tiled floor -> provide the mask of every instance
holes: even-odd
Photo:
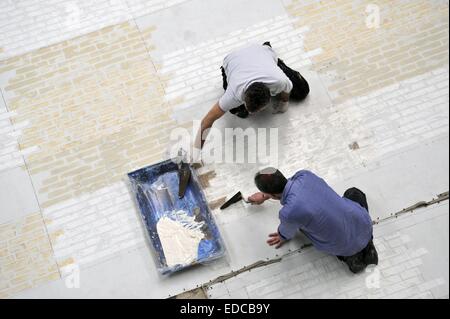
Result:
[[[310,248],[299,254],[287,255],[281,262],[245,273],[224,282],[209,286],[208,292],[210,298],[369,298],[448,298],[448,259],[441,253],[448,243],[445,236],[448,229],[448,202],[416,213],[412,216],[402,216],[394,221],[384,222],[375,227],[375,243],[378,249],[380,261],[377,267],[368,269],[361,275],[353,276],[337,258],[319,253]],[[426,234],[432,229],[439,230],[436,236],[431,238]]]
[[[258,208],[236,205],[225,213],[213,210],[227,246],[226,259],[166,279],[158,275],[125,179],[125,173],[166,158],[173,144],[171,133],[174,128],[191,128],[222,94],[219,68],[225,53],[246,43],[270,41],[282,59],[302,72],[312,89],[306,102],[292,105],[286,114],[274,116],[268,111],[243,121],[228,114],[215,126],[224,133],[226,128],[278,128],[278,166],[289,175],[302,168],[314,170],[340,192],[357,185],[367,193],[373,219],[382,218],[422,200],[428,200],[448,190],[449,77],[448,60],[448,0],[387,1],[249,0],[126,0],[82,1],[54,0],[45,2],[3,0],[0,10],[0,230],[0,297],[139,297],[164,298],[199,286],[221,275],[258,261],[288,253],[304,242],[301,237],[277,252],[265,245],[265,236],[277,227],[277,202]],[[448,297],[448,205],[443,204],[376,227],[380,247],[385,247],[385,254],[395,253],[380,264],[381,278],[389,283],[374,292],[364,285],[366,276],[352,278],[336,262],[311,250],[269,267],[242,276],[242,283],[232,279],[209,290],[211,297],[416,297],[435,298]],[[198,171],[211,177],[205,192],[210,203],[239,191],[253,192],[252,176],[263,164],[210,164]],[[297,265],[320,265],[315,275]],[[419,264],[409,267],[417,252],[424,253]],[[332,278],[325,283],[319,279],[323,270]],[[80,276],[79,288],[74,288],[73,276]],[[290,274],[297,278],[294,285],[285,279]],[[400,268],[391,270],[391,256]],[[409,241],[394,246],[398,238]],[[444,241],[430,241],[430,234]],[[254,281],[263,282],[258,290]]]

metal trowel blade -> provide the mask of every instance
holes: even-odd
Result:
[[[190,168],[188,164],[182,162],[178,172],[179,174],[179,197],[181,200],[184,196],[191,176],[191,173]]]
[[[236,203],[242,200],[243,198],[242,193],[239,191],[238,193],[233,196],[233,197],[223,204],[220,208],[220,210],[223,210]]]

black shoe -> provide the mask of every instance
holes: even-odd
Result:
[[[350,271],[355,274],[362,272],[367,266],[362,257],[363,256],[356,256],[358,257],[353,257],[349,258],[345,261],[348,266]]]
[[[347,257],[341,256],[336,256],[338,259],[346,264],[351,272],[355,274],[362,272],[367,266],[367,265],[364,260],[364,256],[363,251],[351,256],[345,256]]]
[[[365,264],[370,265],[378,265],[378,255],[375,247],[372,240],[371,240],[367,246],[364,250],[364,260]]]

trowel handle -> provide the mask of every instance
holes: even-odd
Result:
[[[188,153],[188,152],[183,149],[184,148],[179,148],[177,156],[179,162],[186,162],[186,157]]]
[[[252,204],[251,203],[248,199],[248,196],[246,196],[242,195],[242,201],[248,204]]]

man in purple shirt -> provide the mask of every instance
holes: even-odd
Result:
[[[261,192],[249,197],[249,201],[255,204],[261,204],[268,199],[280,200],[283,207],[279,213],[280,223],[277,233],[270,234],[269,245],[279,247],[295,236],[298,230],[302,231],[311,241],[318,250],[337,256],[340,260],[345,262],[353,273],[358,273],[365,269],[367,265],[378,264],[378,256],[372,241],[373,235],[372,221],[369,214],[365,194],[356,188],[352,188],[346,191],[342,197],[329,187],[325,181],[311,172],[306,170],[298,171],[291,179],[286,179],[280,171],[274,168],[268,168],[258,173],[255,177],[255,184]]]

